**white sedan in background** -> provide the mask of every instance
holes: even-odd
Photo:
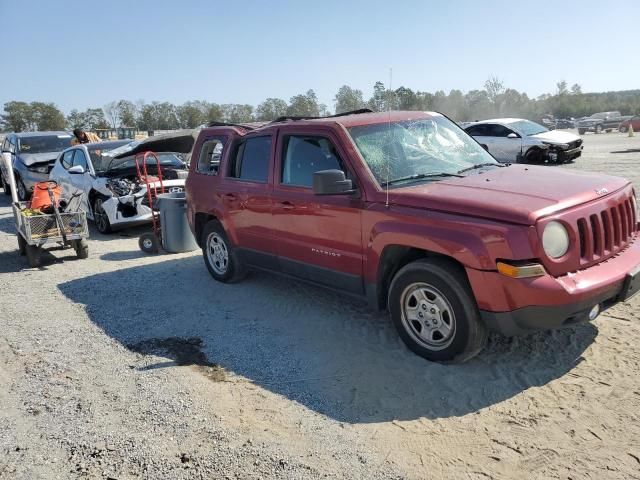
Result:
[[[68,199],[80,192],[85,193],[80,198],[82,209],[87,212],[87,217],[93,220],[99,232],[108,234],[113,229],[151,222],[152,211],[149,205],[146,184],[138,179],[134,155],[116,159],[114,155],[127,151],[129,141],[106,142],[83,144],[67,149],[60,154],[50,174],[50,180],[56,181],[62,189],[62,197]],[[185,163],[172,153],[157,153],[161,165],[162,181],[166,193],[183,191],[188,171]],[[147,167],[151,187],[155,187],[154,192],[160,193],[160,182],[157,177],[157,165],[154,157],[147,157]]]
[[[561,163],[570,162],[580,157],[583,149],[582,140],[578,135],[569,132],[556,130],[550,131],[546,127],[525,119],[511,118],[502,118],[464,124],[464,130],[476,140],[500,162],[509,163]]]

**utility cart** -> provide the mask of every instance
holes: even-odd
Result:
[[[86,213],[82,211],[47,214],[28,215],[28,204],[22,202],[12,204],[18,235],[18,242],[20,255],[26,255],[30,267],[39,267],[42,250],[51,250],[73,248],[78,258],[84,259],[88,257],[88,227],[86,217]]]

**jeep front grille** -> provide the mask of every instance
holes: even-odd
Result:
[[[608,257],[622,249],[631,241],[637,230],[636,213],[631,198],[627,197],[617,205],[593,214],[588,217],[579,218],[577,222],[581,261],[585,263],[590,262]]]

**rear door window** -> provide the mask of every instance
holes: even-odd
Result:
[[[486,125],[482,124],[478,125],[475,125],[467,128],[466,130],[469,135],[476,136],[486,136],[486,132],[487,130]]]
[[[232,167],[231,176],[237,178],[248,181],[266,183],[268,179],[272,139],[271,135],[247,138],[238,146]]]

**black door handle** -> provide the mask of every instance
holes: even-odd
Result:
[[[284,201],[280,203],[281,207],[286,210],[290,210],[296,207],[295,206],[293,203],[292,203],[288,201]]]

